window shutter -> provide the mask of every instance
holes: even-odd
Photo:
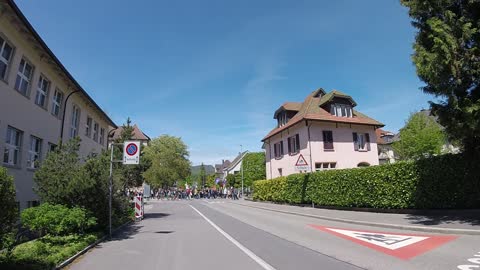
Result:
[[[288,137],[290,138],[287,138],[287,142],[288,152],[290,155],[292,152],[291,141],[292,137]]]
[[[357,151],[359,150],[358,143],[358,138],[357,133],[354,132],[353,134],[354,150]]]
[[[331,104],[330,113],[333,115],[335,115],[335,108],[334,104]]]
[[[278,157],[278,153],[277,146],[279,144],[274,144],[274,157],[277,158]]]
[[[369,151],[371,150],[370,143],[370,138],[369,133],[366,133],[365,136],[367,146],[367,150]]]
[[[283,156],[284,154],[284,144],[282,140],[280,143],[280,155]]]
[[[300,148],[299,134],[296,134],[296,151],[299,152]]]

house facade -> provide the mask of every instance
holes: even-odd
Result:
[[[12,0],[0,1],[0,140],[1,166],[7,167],[9,172],[14,178],[16,193],[16,199],[21,210],[38,204],[39,198],[34,192],[33,176],[35,171],[46,157],[47,153],[56,148],[60,141],[66,142],[71,138],[79,136],[81,140],[79,153],[83,158],[91,153],[99,153],[106,148],[108,131],[117,126],[75,80],[51,51],[30,24]]]
[[[395,156],[394,151],[392,145],[394,141],[398,139],[398,135],[397,137],[394,133],[379,128],[379,129],[376,130],[377,144],[379,161],[379,164],[383,164],[394,163],[395,161]]]
[[[267,180],[296,173],[377,165],[379,164],[375,130],[383,126],[383,124],[355,110],[356,102],[348,95],[336,90],[327,93],[322,89],[318,89],[307,96],[304,102],[286,102],[275,112],[274,117],[277,121],[277,126],[262,139],[266,153],[266,170]]]
[[[243,151],[245,152],[240,152],[230,164],[223,169],[223,179],[226,179],[229,174],[235,174],[240,173],[243,160],[243,159],[248,152],[249,151]]]

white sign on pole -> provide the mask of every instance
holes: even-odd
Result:
[[[139,164],[140,158],[140,142],[138,141],[126,141],[124,142],[123,151],[123,164]]]
[[[305,159],[302,154],[300,154],[298,159],[295,165],[295,170],[298,171],[310,171],[310,167]]]

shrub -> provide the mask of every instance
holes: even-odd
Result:
[[[23,226],[42,235],[46,234],[59,235],[63,235],[73,233],[82,233],[91,228],[96,224],[96,218],[90,217],[84,209],[76,207],[70,208],[60,205],[53,205],[48,203],[44,203],[39,206],[26,209],[21,213],[21,218]]]
[[[279,202],[298,203],[313,203],[324,206],[350,207],[389,208],[476,208],[480,207],[480,169],[477,162],[466,159],[461,155],[444,155],[420,160],[361,168],[334,170],[318,172],[307,174],[296,174],[271,180],[258,181],[254,183],[254,199]]]
[[[13,178],[7,173],[7,169],[3,167],[0,167],[0,232],[0,250],[7,246],[9,242],[11,232],[14,228],[14,225],[18,218],[17,206],[15,202],[15,190]]]

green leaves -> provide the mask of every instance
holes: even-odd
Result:
[[[16,221],[18,217],[18,212],[17,206],[15,202],[15,189],[13,180],[13,176],[8,175],[6,168],[0,166],[0,231],[0,249],[6,246],[9,238],[9,232],[13,230]]]
[[[393,142],[393,146],[397,158],[402,160],[415,159],[441,154],[443,145],[446,143],[446,137],[441,127],[436,122],[434,118],[423,113],[422,111],[411,115],[406,124],[405,127],[400,130],[400,141]]]
[[[265,152],[254,152],[252,153],[247,153],[243,159],[242,164],[244,175],[244,187],[248,187],[252,186],[253,182],[257,180],[265,179],[266,175],[265,158]]]
[[[471,161],[460,155],[443,155],[419,160],[370,167],[324,171],[306,174],[295,174],[270,180],[264,180],[253,182],[254,189],[253,198],[257,200],[292,203],[314,203],[322,206],[384,208],[388,209],[405,208],[480,208],[480,169],[477,161]]]

